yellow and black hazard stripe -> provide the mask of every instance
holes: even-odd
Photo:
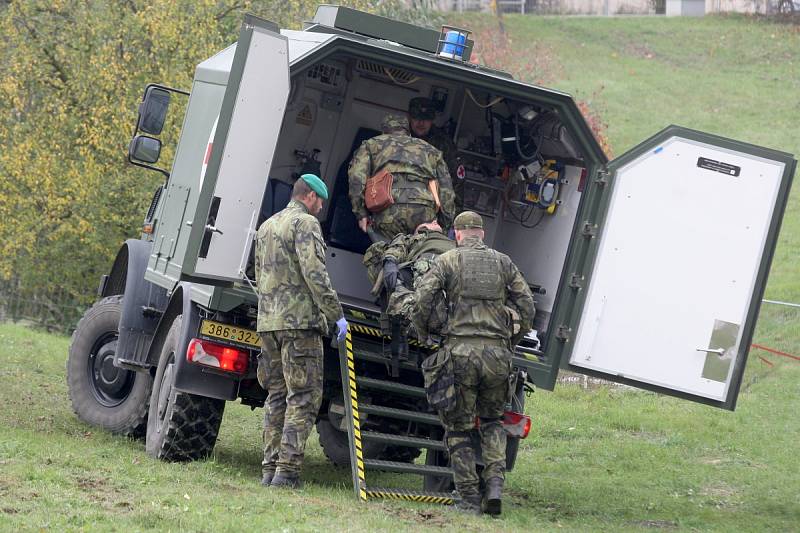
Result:
[[[366,483],[359,410],[352,335],[351,331],[348,329],[345,340],[345,350],[347,374],[350,396],[351,427],[355,452],[355,460],[356,468],[355,477],[358,483],[357,490],[359,501],[366,502],[370,498],[376,498],[400,500],[449,505],[454,503],[453,497],[439,493],[433,493],[401,489],[386,489],[380,488],[368,489]]]
[[[350,324],[350,328],[355,332],[381,338],[383,336],[380,330],[377,328],[372,327],[359,324]]]
[[[361,501],[367,501],[367,496],[361,434],[356,383],[356,379],[353,349],[351,333],[348,328],[345,341],[346,349],[348,376],[352,414],[353,434],[356,451],[357,474],[359,485],[359,497]]]
[[[388,340],[390,337],[383,335],[379,328],[372,327],[359,324],[350,324],[349,328],[356,332],[374,337]],[[408,344],[412,346],[417,346],[424,347],[424,345],[416,339],[409,339]],[[431,346],[430,349],[434,350],[438,348],[438,346]]]
[[[380,489],[367,489],[367,495],[371,498],[376,498],[400,500],[437,504],[450,505],[454,503],[454,498],[449,496],[442,496],[415,492],[413,491],[394,490]]]
[[[425,347],[423,344],[416,339],[410,339],[408,342],[409,345],[416,346]],[[438,349],[438,345],[428,346],[429,349],[434,350]]]

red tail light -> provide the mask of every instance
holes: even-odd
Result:
[[[240,374],[246,373],[249,361],[249,352],[247,351],[218,344],[206,340],[192,339],[189,344],[187,351],[187,360],[191,362],[219,369],[225,371]]]
[[[505,411],[503,421],[504,427],[509,435],[513,437],[518,437],[523,439],[527,437],[531,428],[532,421],[530,417],[526,415],[510,411]]]

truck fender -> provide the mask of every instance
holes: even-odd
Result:
[[[118,344],[114,359],[115,366],[139,371],[148,369],[146,355],[162,313],[168,302],[167,290],[144,279],[152,244],[143,240],[129,239],[120,248],[109,276],[105,278],[101,287],[101,296],[105,297],[115,294],[123,294],[122,308],[120,320]]]
[[[180,338],[175,356],[175,388],[180,391],[201,396],[225,400],[234,400],[238,397],[239,377],[217,374],[206,370],[201,366],[189,362],[186,357],[189,343],[198,332],[201,319],[201,308],[191,299],[192,283],[182,282],[177,285],[163,314],[148,352],[147,361],[150,368],[156,369],[162,349],[163,343],[175,319],[182,314]]]

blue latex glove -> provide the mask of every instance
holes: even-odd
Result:
[[[348,329],[348,323],[344,317],[342,317],[336,322],[337,328],[337,341],[341,342],[345,340]]]

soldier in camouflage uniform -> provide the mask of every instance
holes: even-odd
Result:
[[[373,293],[376,297],[383,292],[385,296],[386,314],[391,318],[396,318],[409,323],[415,300],[415,289],[423,274],[428,271],[435,257],[456,247],[455,242],[446,236],[438,222],[434,221],[419,225],[413,235],[399,234],[388,243],[375,243],[364,254],[364,263],[368,270],[368,275],[373,286]],[[435,304],[436,312],[433,316],[439,320],[430,330],[438,334],[446,315],[443,308],[443,302],[440,297]]]
[[[383,134],[363,142],[352,158],[349,169],[349,194],[354,212],[361,230],[367,232],[370,214],[365,207],[365,190],[367,179],[384,169],[394,176],[392,188],[393,204],[381,212],[372,214],[372,223],[376,231],[384,237],[390,239],[396,235],[413,233],[417,226],[438,217],[444,226],[449,227],[454,215],[454,194],[449,173],[440,151],[424,141],[412,138],[408,132],[408,122],[405,117],[387,114],[382,123]],[[429,188],[432,179],[437,189],[441,207],[438,213],[434,197]]]
[[[417,138],[422,139],[441,151],[445,162],[450,173],[455,195],[455,204],[456,214],[463,209],[463,180],[459,179],[456,173],[458,165],[455,145],[450,135],[442,129],[433,126],[436,113],[436,107],[431,99],[424,97],[411,98],[409,104],[408,113],[411,136]]]
[[[485,466],[482,476],[486,484],[485,504],[487,513],[496,515],[501,513],[501,495],[504,480],[506,437],[502,422],[505,405],[509,398],[509,377],[512,370],[512,348],[531,329],[535,309],[532,294],[524,278],[508,256],[491,249],[483,243],[482,219],[477,213],[466,211],[457,216],[454,223],[458,247],[439,256],[420,282],[412,321],[420,337],[427,333],[433,299],[443,291],[449,308],[448,320],[445,327],[443,349],[448,351],[452,361],[455,380],[455,406],[439,413],[446,431],[446,440],[457,489],[461,498],[458,508],[470,512],[480,512],[481,497],[470,433],[475,428],[475,416],[479,417],[482,455]],[[518,313],[521,326],[518,334],[513,334],[512,315]]]
[[[264,422],[263,485],[296,488],[301,485],[300,478],[306,440],[320,408],[323,382],[323,354],[322,335],[327,335],[335,322],[340,339],[346,334],[347,326],[337,295],[332,288],[325,264],[325,247],[319,222],[315,217],[328,195],[324,182],[314,175],[305,174],[295,183],[291,200],[287,207],[271,217],[260,226],[256,239],[255,272],[259,300],[257,326],[262,345],[258,373],[259,382],[268,392]]]

